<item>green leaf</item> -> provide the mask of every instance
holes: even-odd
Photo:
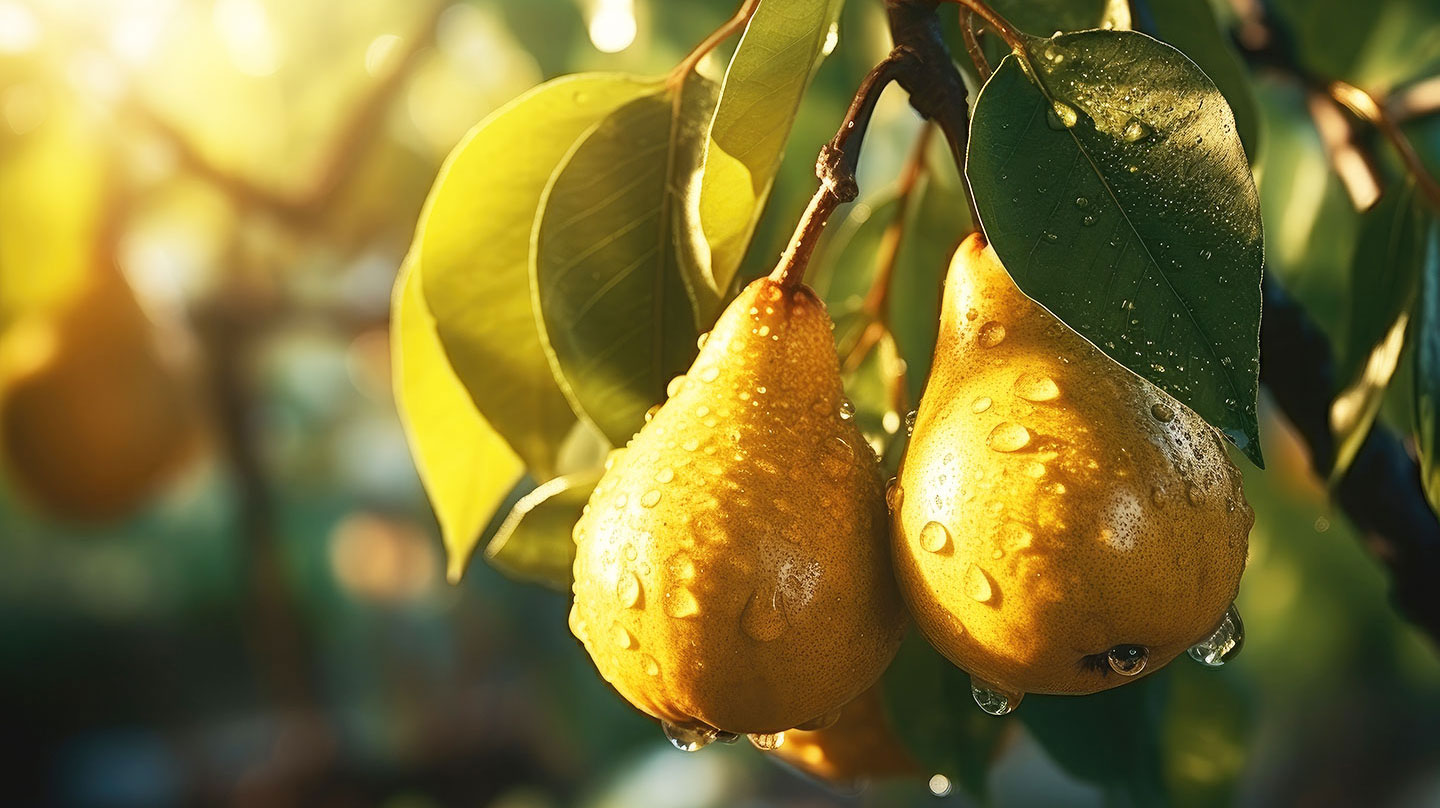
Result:
[[[967,170],[986,235],[1020,288],[1121,364],[1170,393],[1218,428],[1258,465],[1262,464],[1256,415],[1261,301],[1262,228],[1256,191],[1230,109],[1212,81],[1178,51],[1145,35],[1119,31],[1091,31],[1032,41],[1029,61],[1043,86],[1033,84],[1016,56],[1008,56],[981,92],[974,111]]]
[[[1177,48],[1198,65],[1215,83],[1230,105],[1236,120],[1236,129],[1252,164],[1258,156],[1260,131],[1257,102],[1245,67],[1234,47],[1216,19],[1213,8],[1208,0],[1157,0],[1145,4],[1159,38]]]
[[[425,299],[434,315],[444,349],[474,403],[524,460],[538,479],[553,476],[558,449],[577,419],[555,381],[544,352],[532,309],[529,267],[530,233],[545,185],[573,144],[596,122],[639,95],[655,92],[656,83],[622,75],[588,74],[560,78],[533,89],[486,118],[457,147],[442,168],[419,220],[416,241]]]
[[[992,0],[991,7],[1015,26],[1028,33],[1040,36],[1048,36],[1057,31],[1076,31],[1098,28],[1125,30],[1131,27],[1131,15],[1127,0]]]
[[[1440,224],[1432,216],[1427,226],[1425,259],[1422,274],[1420,299],[1415,323],[1414,378],[1414,406],[1415,428],[1423,482],[1431,507],[1440,515]]]
[[[1169,694],[1164,717],[1160,747],[1163,753],[1166,785],[1173,805],[1183,808],[1234,804],[1238,781],[1251,757],[1249,748],[1254,722],[1252,708],[1236,686],[1236,677],[1191,664],[1182,658],[1166,670]]]
[[[732,283],[769,194],[802,96],[826,51],[827,38],[833,35],[843,0],[767,0],[758,6],[728,67],[718,105],[710,125],[700,197],[700,217],[709,251],[708,280],[723,297]]]
[[[519,500],[496,532],[485,551],[487,561],[506,575],[517,580],[542,584],[557,590],[570,590],[575,551],[573,529],[603,472],[598,468],[592,471],[559,477],[542,484]]]
[[[641,425],[647,408],[663,400],[667,380],[686,369],[695,355],[698,332],[687,292],[697,290],[696,211],[686,201],[713,100],[713,86],[696,76],[688,82],[679,102],[667,87],[623,105],[598,124],[574,147],[547,188],[533,235],[533,292],[550,363],[574,409],[595,424],[614,445],[623,445]]]
[[[436,324],[426,306],[412,260],[408,259],[400,270],[392,300],[391,337],[396,406],[421,480],[440,525],[448,559],[448,576],[452,582],[458,581],[475,546],[494,511],[522,473],[522,463],[500,435],[479,414],[446,357],[436,331]]]
[[[1015,712],[1030,732],[1060,766],[1075,777],[1127,795],[1135,805],[1168,805],[1161,745],[1161,730],[1169,688],[1167,676],[1149,676],[1139,681],[1083,697],[1029,695]]]
[[[1006,731],[1016,726],[1014,717],[996,717],[983,713],[973,700],[969,675],[936,652],[917,631],[911,630],[882,680],[884,697],[897,734],[917,761],[930,770],[942,774],[959,783],[972,795],[983,798],[986,790],[986,777]]]
[[[838,315],[835,320],[835,334],[841,360],[842,380],[847,397],[854,407],[854,421],[869,445],[881,455],[883,468],[891,475],[896,473],[900,457],[897,438],[906,412],[910,409],[904,384],[905,367],[890,330],[861,309]]]
[[[1421,269],[1426,257],[1426,216],[1416,200],[1414,182],[1407,182],[1383,196],[1377,205],[1365,214],[1351,266],[1349,328],[1341,378],[1345,383],[1330,406],[1329,421],[1336,440],[1336,456],[1330,474],[1332,484],[1345,474],[1373,424],[1400,359],[1413,309]]]

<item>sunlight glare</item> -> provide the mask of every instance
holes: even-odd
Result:
[[[21,4],[14,2],[2,2],[0,6],[0,53],[22,53],[33,49],[40,39],[40,33],[38,23],[31,11]]]
[[[604,53],[617,53],[625,50],[635,41],[637,30],[633,0],[599,0],[594,7],[588,26],[589,36],[595,48]]]
[[[265,9],[258,0],[217,0],[213,8],[212,24],[224,43],[234,66],[241,72],[249,76],[262,77],[273,74],[279,67],[279,54],[273,31]]]

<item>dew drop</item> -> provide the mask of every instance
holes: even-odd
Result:
[[[713,382],[718,376],[718,369],[712,365],[702,370],[700,374],[700,378],[704,383]]]
[[[1097,221],[1096,217],[1092,215],[1086,215],[1082,218],[1081,223],[1082,225],[1087,227],[1095,225]]]
[[[752,733],[747,736],[749,740],[755,748],[764,751],[772,751],[783,745],[785,740],[785,732],[778,733]]]
[[[698,335],[696,345],[698,349],[703,349],[707,342],[709,337],[709,332],[705,332]]]
[[[1010,421],[1003,421],[994,427],[987,438],[987,446],[995,451],[1005,453],[1018,451],[1028,445],[1031,439],[1031,435],[1028,429],[1021,425]]]
[[[1082,196],[1076,198],[1075,203],[1075,207],[1083,209],[1089,206],[1089,202],[1088,198]]]
[[[898,511],[903,501],[904,491],[901,485],[899,485],[896,479],[892,478],[886,490],[886,500],[888,508],[892,513]]]
[[[662,721],[662,730],[669,741],[678,750],[686,752],[694,752],[708,745],[717,739],[718,731],[708,726],[695,727],[681,726]]]
[[[642,670],[649,676],[657,676],[659,673],[659,666],[657,660],[652,656],[646,654],[641,657]]]
[[[699,446],[699,441],[694,438],[687,438],[682,444],[682,448],[684,451],[691,452],[695,451]]]
[[[625,608],[636,608],[640,600],[642,589],[639,579],[634,572],[627,572],[620,577],[617,583],[616,594],[618,602]]]
[[[1169,423],[1174,419],[1175,413],[1173,409],[1160,401],[1152,405],[1150,410],[1152,417],[1159,422],[1164,423]]]
[[[907,413],[904,419],[904,425],[907,436],[913,434],[916,421],[918,414],[918,410],[912,410]]]
[[[839,408],[839,415],[842,420],[849,420],[853,418],[855,414],[855,405],[847,398],[843,398],[840,403]]]
[[[973,321],[978,318],[979,314],[976,308],[970,308],[966,311],[965,316],[968,321]]]
[[[1060,101],[1056,101],[1052,105],[1051,109],[1047,111],[1047,124],[1054,130],[1062,130],[1074,127],[1078,120],[1078,114],[1074,108]]]
[[[981,413],[989,409],[993,401],[988,397],[981,396],[983,397],[977,397],[972,403],[972,412],[977,413]]]
[[[972,689],[972,696],[979,707],[988,714],[998,716],[1006,715],[1014,710],[1019,704],[1023,697],[1022,693],[1007,690],[979,679],[972,677],[971,681]]]
[[[978,566],[972,563],[967,569],[965,584],[966,595],[977,602],[984,603],[990,601],[994,593],[994,589],[988,574]]]
[[[1121,138],[1128,143],[1134,143],[1139,141],[1150,135],[1154,131],[1151,127],[1138,119],[1132,118],[1122,127]]]
[[[770,642],[780,637],[785,631],[787,624],[784,616],[777,607],[775,596],[764,596],[757,591],[752,593],[741,614],[741,628],[749,637],[762,642]]]
[[[1200,506],[1203,502],[1203,494],[1199,488],[1193,484],[1188,484],[1186,490],[1186,497],[1188,502],[1193,506]]]
[[[1157,506],[1163,506],[1168,500],[1168,494],[1163,487],[1157,486],[1152,489],[1151,496],[1152,503]]]
[[[664,484],[671,482],[674,478],[674,472],[672,468],[668,467],[665,467],[657,471],[653,478],[659,483]]]
[[[1244,626],[1237,608],[1232,604],[1227,610],[1219,625],[1205,638],[1190,648],[1188,652],[1191,658],[1209,667],[1219,667],[1234,659],[1244,645]]]
[[[612,628],[612,635],[615,645],[621,649],[626,650],[635,648],[636,642],[633,634],[617,622]]]
[[[1022,374],[1015,380],[1014,391],[1020,397],[1031,402],[1044,402],[1053,400],[1059,396],[1060,392],[1058,387],[1052,378],[1044,374],[1035,372],[1027,372]]]
[[[666,388],[667,397],[673,397],[679,394],[684,388],[688,380],[687,376],[682,374],[671,379]]]
[[[614,502],[614,508],[618,510],[625,508],[628,504],[628,495],[622,492],[623,493],[618,494]]]
[[[1128,644],[1114,647],[1107,654],[1107,661],[1111,669],[1119,675],[1128,677],[1138,675],[1145,669],[1148,659],[1148,650],[1145,646]]]
[[[662,405],[657,404],[650,407],[644,414],[644,422],[649,423],[660,410]]]
[[[947,549],[950,545],[951,538],[948,529],[940,522],[931,520],[923,526],[919,535],[919,543],[924,550],[934,553],[939,553]]]
[[[583,642],[588,642],[585,622],[580,616],[578,605],[572,603],[572,607],[568,616],[568,624],[571,631],[572,635]]]
[[[981,326],[977,333],[977,343],[983,348],[992,348],[1000,344],[1006,338],[1006,331],[1005,326],[997,321],[990,321]]]
[[[1041,462],[1032,462],[1026,467],[1025,472],[1027,476],[1036,479],[1043,477],[1046,473],[1046,467]]]
[[[663,607],[666,614],[673,618],[682,619],[694,617],[699,612],[699,605],[694,595],[688,588],[678,587],[669,591],[665,594]]]

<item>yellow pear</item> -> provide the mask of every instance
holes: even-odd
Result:
[[[897,737],[885,708],[880,686],[876,684],[843,708],[832,723],[816,729],[786,732],[783,744],[771,752],[774,757],[814,777],[842,786],[857,786],[870,779],[920,775],[922,770]]]
[[[898,647],[905,625],[904,609],[892,575],[883,489],[875,456],[854,424],[843,396],[831,320],[813,292],[763,278],[752,283],[723,312],[687,375],[672,381],[668,399],[623,451],[616,451],[575,529],[574,603],[569,622],[605,678],[636,707],[661,721],[675,746],[689,750],[721,737],[748,733],[759,747],[774,746],[776,734],[834,712],[877,681]]]
[[[1188,648],[1204,663],[1219,664],[1241,641],[1234,607],[1254,515],[1242,495],[1241,479],[1216,431],[1183,405],[1114,362],[1019,291],[980,233],[962,242],[948,272],[934,362],[892,498],[895,571],[915,621],[935,647],[973,677],[977,702],[990,713],[1008,713],[1025,693],[1082,694],[1110,688],[1160,668]]]

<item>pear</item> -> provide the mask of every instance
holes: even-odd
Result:
[[[845,706],[834,718],[834,722],[820,727],[787,732],[783,745],[770,752],[773,757],[815,778],[844,787],[859,787],[868,780],[921,775],[922,770],[897,736],[885,706],[880,685],[875,685]]]
[[[749,285],[722,313],[688,373],[671,382],[668,399],[623,450],[616,450],[573,533],[576,543],[571,630],[583,643],[603,677],[636,707],[661,721],[675,746],[693,750],[720,735],[748,734],[762,748],[776,744],[775,734],[836,711],[877,681],[896,651],[907,622],[889,560],[887,513],[877,460],[851,419],[843,394],[830,318],[813,291],[763,278]]]
[[[1254,516],[1241,491],[1241,479],[1216,431],[1182,404],[1117,364],[1022,293],[978,232],[959,246],[946,279],[935,358],[892,498],[894,559],[901,589],[919,627],[937,649],[973,677],[976,700],[990,713],[1008,713],[1025,693],[1082,694],[1110,688],[1160,668],[1193,644],[1209,662],[1238,643],[1238,617],[1233,611]]]

